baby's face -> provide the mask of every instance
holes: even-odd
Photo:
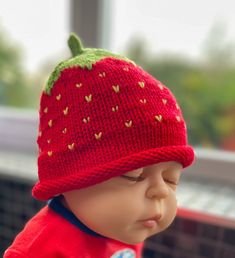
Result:
[[[176,162],[162,162],[156,164],[128,172],[122,176],[116,177],[96,185],[83,189],[71,191],[64,194],[66,204],[76,217],[91,229],[96,232],[104,236],[129,244],[136,244],[142,242],[147,238],[166,229],[171,223],[176,215],[177,203],[175,193],[182,169],[182,165]]]

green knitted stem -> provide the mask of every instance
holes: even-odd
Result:
[[[73,57],[58,64],[50,76],[48,80],[45,88],[44,91],[46,94],[50,95],[52,89],[54,84],[58,79],[59,78],[62,71],[67,68],[76,67],[80,67],[83,69],[87,68],[88,70],[92,70],[92,66],[98,61],[107,57],[112,57],[132,63],[134,63],[134,62],[123,56],[115,54],[103,49],[89,48],[83,48],[81,42],[77,36],[73,33],[72,33],[69,38],[68,40],[68,44],[72,53]]]
[[[68,44],[72,53],[73,57],[74,57],[82,53],[83,51],[83,49],[82,44],[80,40],[77,36],[76,34],[72,33],[71,33],[69,38],[68,40]]]

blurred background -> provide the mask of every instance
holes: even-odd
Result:
[[[193,167],[186,172],[179,191],[179,211],[175,222],[168,231],[146,242],[144,257],[182,258],[186,257],[195,258],[225,258],[235,257],[235,101],[235,29],[234,2],[230,0],[219,1],[205,0],[192,1],[124,0],[57,0],[37,1],[23,0],[19,1],[7,0],[0,0],[0,211],[0,253],[12,242],[14,237],[23,227],[25,221],[44,205],[32,199],[30,189],[37,176],[37,148],[36,144],[39,102],[41,92],[50,74],[59,62],[71,57],[66,43],[70,32],[75,32],[82,38],[85,47],[105,48],[129,57],[170,88],[178,100],[188,126],[189,143],[195,147],[197,160]]]

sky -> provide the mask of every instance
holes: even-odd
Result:
[[[195,1],[181,0],[174,1],[170,0],[158,1],[160,0],[127,0],[115,0],[116,12],[114,12],[116,24],[114,22],[115,30],[113,37],[114,48],[117,49],[120,45],[124,46],[128,41],[129,35],[143,35],[147,40],[149,47],[156,52],[167,51],[178,52],[195,57],[199,57],[203,43],[212,27],[216,23],[223,24],[228,30],[228,38],[235,40],[235,17],[234,13],[235,2],[232,0],[225,0],[221,1],[215,0],[199,0]],[[125,8],[127,1],[132,10]]]
[[[68,1],[64,0],[22,0],[18,1],[14,0],[0,0],[0,25],[9,36],[11,40],[20,46],[24,52],[24,56],[23,56],[25,67],[30,71],[35,71],[42,63],[51,58],[53,58],[63,52],[66,47],[66,45],[69,29],[69,8]]]
[[[122,52],[136,35],[146,40],[146,45],[150,51],[158,53],[169,52],[179,53],[190,56],[194,58],[199,58],[203,44],[214,23],[222,23],[227,29],[227,39],[235,42],[235,19],[234,10],[235,2],[232,0],[214,1],[216,0],[199,0],[195,1],[181,0],[174,1],[170,0],[158,1],[160,0],[104,0],[109,2],[110,11],[107,14],[110,21],[110,26],[104,26],[111,29],[107,35],[110,35],[108,49],[115,52]],[[70,31],[69,24],[69,0],[22,0],[18,1],[12,0],[0,0],[0,27],[7,33],[11,40],[20,46],[24,52],[23,58],[25,67],[30,71],[36,71],[38,67],[50,59],[57,59],[61,61],[60,57],[67,49],[67,39]]]

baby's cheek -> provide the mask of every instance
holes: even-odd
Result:
[[[176,215],[177,209],[177,200],[175,194],[173,194],[168,197],[170,198],[167,198],[165,204],[164,203],[165,209],[165,215],[164,213],[166,222],[167,226],[166,224],[167,228],[173,221]]]

